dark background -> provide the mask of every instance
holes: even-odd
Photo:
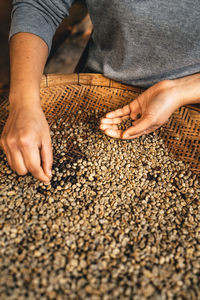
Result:
[[[77,64],[82,52],[86,45],[92,29],[91,21],[87,13],[87,9],[83,0],[77,0],[70,10],[70,16],[63,20],[56,33],[54,37],[52,49],[48,62],[45,69],[45,72],[52,73],[72,73]],[[12,4],[12,0],[0,0],[0,82],[5,82],[9,81],[9,54],[8,37],[10,25],[11,12]]]
[[[8,39],[8,35],[10,24],[10,18],[11,4],[11,0],[0,0],[0,82],[9,80],[8,79],[9,72],[9,68]]]

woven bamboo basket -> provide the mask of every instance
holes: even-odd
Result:
[[[66,120],[73,114],[77,115],[75,122],[78,120],[84,121],[87,117],[87,113],[79,114],[75,114],[79,110],[89,111],[96,109],[101,112],[110,111],[123,106],[133,100],[144,90],[113,81],[98,74],[51,74],[43,76],[41,83],[41,103],[50,126],[56,119],[61,118]],[[181,108],[175,112],[164,126],[156,132],[163,140],[166,145],[175,158],[190,164],[191,170],[199,176],[200,174],[200,108],[196,106],[187,106]],[[9,106],[8,103],[8,87],[2,84],[0,87],[0,129],[1,131],[8,115]],[[76,154],[76,149],[72,148],[72,143],[69,147],[69,157],[73,158]]]

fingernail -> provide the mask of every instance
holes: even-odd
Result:
[[[49,177],[52,177],[52,172],[53,171],[49,170]]]
[[[106,134],[110,136],[110,137],[117,138],[119,137],[117,132],[111,129],[107,129],[106,132]]]
[[[123,134],[122,137],[123,138],[125,139],[129,137],[128,134]]]
[[[113,130],[111,129],[107,129],[106,133],[109,135],[113,135]]]
[[[107,115],[106,113],[106,118],[108,118],[112,116],[112,113],[108,113]]]
[[[44,185],[49,185],[50,183],[50,181],[44,181]]]

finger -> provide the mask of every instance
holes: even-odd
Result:
[[[45,174],[50,178],[51,178],[52,174],[52,170],[51,172],[53,161],[53,156],[51,142],[50,137],[47,141],[42,144],[41,151],[41,157],[43,169]]]
[[[113,118],[122,117],[130,114],[130,106],[129,104],[125,106],[124,107],[108,113],[106,114],[106,118]]]
[[[144,135],[148,134],[155,131],[158,127],[152,127],[150,128],[149,128],[144,131],[132,136],[130,136],[127,138],[125,139],[133,139],[141,136]]]
[[[129,118],[129,115],[125,115],[127,116],[124,116],[120,118],[109,118],[111,119],[107,118],[102,118],[101,120],[101,124],[115,124],[115,125],[119,124],[124,120]]]
[[[130,108],[131,112],[130,115],[131,119],[135,120],[136,119],[137,119],[138,114],[142,113],[141,112],[141,109],[138,98],[136,99],[130,103]]]
[[[145,118],[140,118],[139,120],[134,122],[134,126],[132,126],[123,132],[122,137],[124,139],[128,139],[132,137],[142,133],[143,131],[145,134],[147,129],[153,126],[152,122],[153,121],[148,118],[143,117]]]
[[[11,169],[15,172],[16,171],[13,165],[10,153],[9,152],[8,150],[7,152],[4,153],[6,153],[7,161]]]
[[[41,181],[46,182],[44,183],[49,183],[49,178],[44,172],[41,166],[40,152],[38,147],[25,144],[26,145],[21,146],[21,150],[25,164],[26,167],[29,172],[36,178]]]
[[[12,153],[12,164],[14,167],[14,168],[18,175],[25,175],[29,172],[28,171],[25,165],[23,157],[21,152],[18,149]]]
[[[16,171],[12,162],[12,160],[10,152],[7,148],[5,151],[4,149],[4,151],[6,155],[7,160],[10,167],[14,172]]]
[[[11,154],[9,150],[9,148],[6,142],[2,139],[1,140],[1,147],[3,150],[5,152],[8,163],[12,170],[15,171],[15,169],[12,163]]]
[[[99,128],[102,130],[111,129],[118,129],[118,126],[116,125],[102,124],[101,124]]]
[[[122,136],[122,132],[124,131],[117,129],[111,129],[109,128],[104,131],[106,135],[107,135],[114,138],[121,138]]]

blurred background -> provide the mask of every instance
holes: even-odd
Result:
[[[92,26],[91,21],[88,15],[87,9],[84,0],[77,0],[70,9],[70,13],[69,17],[65,18],[58,28],[54,37],[51,53],[48,60],[47,64],[45,68],[45,73],[73,73],[74,70],[85,47],[87,43],[92,30]],[[0,82],[5,82],[9,81],[9,56],[8,37],[10,25],[11,12],[12,6],[12,0],[0,0]]]

